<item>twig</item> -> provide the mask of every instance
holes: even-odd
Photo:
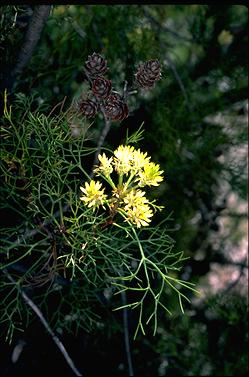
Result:
[[[124,308],[123,311],[123,320],[124,334],[125,348],[128,366],[128,370],[129,376],[134,376],[134,372],[131,354],[129,338],[129,330],[128,317],[127,308]],[[123,306],[127,304],[126,296],[126,292],[122,291],[121,294],[122,304]]]
[[[93,166],[90,174],[90,178],[92,178],[94,174],[93,169],[96,164],[97,164],[98,160],[98,156],[100,152],[101,148],[104,143],[106,137],[110,129],[111,123],[111,122],[106,116],[103,106],[97,97],[96,100],[98,102],[100,109],[100,110],[104,117],[104,126],[100,135],[97,145],[97,149],[94,156]],[[92,80],[86,70],[84,68],[84,72],[87,79],[91,86],[92,83]]]
[[[106,118],[105,112],[102,106],[100,106],[100,109],[103,114],[104,118],[104,126],[102,130],[101,134],[98,140],[97,149],[95,153],[94,158],[93,166],[92,170],[90,174],[90,178],[92,178],[94,174],[93,169],[96,164],[97,164],[98,160],[98,156],[101,150],[101,148],[103,145],[107,135],[110,129],[111,124],[110,120]]]
[[[97,151],[95,153],[93,165],[93,167],[97,164],[98,160],[98,156],[100,152],[101,148],[104,143],[106,137],[110,129],[111,123],[109,119],[107,119],[103,106],[100,103],[100,109],[104,117],[104,123],[105,121],[104,127],[98,141],[97,147]],[[128,88],[128,83],[125,79],[123,91],[123,95],[122,96],[124,101],[126,101],[127,97],[132,94],[136,93],[138,91],[129,91]],[[94,173],[93,174],[93,169],[90,175],[91,179],[92,178]]]
[[[77,376],[82,376],[82,373],[78,370],[74,364],[73,360],[70,357],[63,344],[56,335],[53,331],[44,317],[41,311],[30,298],[20,287],[20,291],[21,295],[26,303],[35,313],[38,317],[42,324],[46,329],[51,336],[53,340],[63,355],[67,363],[72,370],[75,374]],[[8,270],[3,270],[3,272],[7,277],[13,284],[16,284],[16,281],[11,277],[7,271]]]
[[[35,7],[35,8],[25,36],[25,40],[23,46],[22,46],[17,59],[17,63],[13,70],[12,69],[11,75],[14,79],[15,76],[21,72],[28,62],[31,57],[34,50],[40,37],[43,28],[46,21],[49,16],[51,9],[52,5],[39,5]]]
[[[127,95],[130,96],[131,95],[139,93],[138,92],[138,90],[133,90],[129,91]]]
[[[125,79],[123,91],[123,99],[126,100],[128,95],[131,93],[128,91],[128,83]]]
[[[53,108],[48,115],[48,117],[50,117],[57,107],[61,105],[60,109],[60,113],[61,112],[65,103],[67,96],[65,96],[63,100],[54,106]]]
[[[61,106],[60,111],[61,113],[64,106],[67,96],[65,96],[63,100]]]

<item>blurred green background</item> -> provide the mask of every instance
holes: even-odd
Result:
[[[40,106],[47,115],[57,104],[65,99],[64,110],[85,90],[83,65],[88,55],[97,52],[105,56],[109,67],[108,76],[117,90],[122,90],[125,79],[131,89],[138,64],[150,59],[159,59],[162,66],[162,78],[151,91],[140,91],[128,100],[130,116],[119,124],[114,122],[104,144],[112,149],[124,141],[127,130],[134,133],[144,121],[144,138],[139,144],[165,172],[165,182],[152,192],[165,210],[157,215],[155,226],[167,214],[172,213],[170,233],[176,241],[176,247],[190,257],[184,264],[180,277],[195,282],[202,294],[200,298],[193,298],[184,315],[177,313],[171,318],[161,314],[157,336],[141,336],[131,344],[135,376],[191,375],[243,376],[248,375],[247,222],[248,68],[248,9],[241,5],[61,5],[53,7],[31,59],[13,83],[12,94],[21,93],[33,96],[33,106]],[[61,334],[66,344],[70,344],[71,355],[87,376],[102,375],[128,375],[122,332],[122,320],[117,316],[114,322],[103,330],[92,334]],[[10,359],[17,337],[12,347],[2,344],[1,364],[4,376],[16,376],[48,373],[52,362],[59,375],[72,375],[63,368],[64,362],[38,324],[31,324],[25,335],[26,345],[18,363],[13,364]],[[1,6],[0,27],[1,81],[6,81],[15,65],[34,6]],[[91,131],[96,139],[91,141],[95,146],[104,121],[99,116],[91,126]],[[131,329],[134,320],[131,313]],[[34,337],[34,328],[38,335]]]

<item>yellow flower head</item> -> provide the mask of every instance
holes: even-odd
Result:
[[[124,202],[126,205],[127,206],[142,205],[148,203],[149,201],[145,196],[145,192],[138,189],[138,190],[133,189],[129,191],[124,198]]]
[[[132,165],[133,155],[134,147],[132,146],[125,146],[121,145],[114,151],[114,155],[115,157],[114,162],[115,168],[117,172],[122,174],[126,174],[131,171]]]
[[[94,207],[92,208],[98,207],[103,204],[107,197],[108,196],[104,194],[104,189],[101,189],[102,185],[101,183],[97,181],[91,180],[90,183],[86,182],[84,187],[80,187],[81,192],[82,191],[84,195],[79,198],[89,207]]]
[[[159,184],[163,179],[162,175],[163,171],[161,170],[160,172],[160,167],[159,165],[152,162],[148,162],[150,163],[145,164],[143,169],[140,170],[138,174],[139,176],[139,178],[137,180],[139,185],[142,187],[146,185],[151,186],[158,186]]]
[[[125,206],[124,207],[125,213],[127,217],[127,221],[129,221],[137,226],[138,228],[142,226],[148,226],[150,221],[151,221],[150,217],[154,216],[153,215],[152,211],[147,203],[149,203],[148,199],[144,196],[145,194],[146,193],[140,190],[131,190],[126,196],[124,199]]]
[[[104,152],[101,156],[99,153],[98,158],[100,162],[100,165],[94,169],[94,172],[98,173],[102,173],[106,176],[109,176],[113,171],[112,162],[113,158],[107,158],[107,157]]]
[[[133,155],[132,163],[134,172],[138,172],[141,169],[147,164],[149,163],[150,159],[151,158],[147,156],[147,152],[144,153],[140,151],[140,149],[136,150],[134,150]]]
[[[98,155],[100,165],[95,167],[94,171],[108,182],[112,188],[112,194],[109,198],[104,192],[104,189],[99,181],[92,180],[83,187],[79,187],[84,195],[80,199],[89,207],[95,208],[97,207],[107,205],[112,216],[119,212],[125,217],[127,221],[139,227],[144,226],[148,226],[153,215],[153,211],[161,208],[148,200],[145,195],[145,192],[136,188],[147,186],[158,186],[163,179],[162,172],[159,165],[149,161],[150,157],[139,149],[135,150],[133,146],[125,145],[120,145],[114,152],[114,157],[108,158],[105,153]],[[118,174],[118,185],[112,179],[111,174],[115,170]],[[125,179],[124,175],[129,175]]]

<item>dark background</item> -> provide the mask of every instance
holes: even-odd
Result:
[[[17,93],[34,96],[34,106],[43,104],[46,115],[65,97],[65,110],[84,89],[82,66],[88,55],[97,52],[103,54],[108,61],[109,68],[108,75],[120,91],[126,79],[131,88],[138,64],[149,59],[159,59],[162,65],[162,78],[151,91],[141,91],[129,100],[129,117],[120,123],[113,123],[105,144],[113,149],[124,140],[127,131],[136,131],[143,121],[145,132],[139,147],[149,153],[165,172],[165,182],[153,192],[168,214],[172,212],[172,235],[178,248],[190,257],[184,264],[181,277],[197,284],[201,297],[193,297],[191,304],[187,305],[185,315],[177,313],[171,318],[161,314],[159,327],[155,338],[149,333],[131,342],[135,375],[147,376],[156,375],[191,375],[244,376],[248,374],[247,221],[248,63],[248,9],[241,5],[71,5],[53,6],[27,63],[13,76],[35,6],[1,6],[1,90],[7,87],[11,99]],[[103,313],[106,327],[89,333],[81,330],[76,334],[55,328],[83,376],[110,375],[128,375],[123,335],[121,314]],[[34,318],[23,332],[15,332],[11,346],[1,338],[0,376],[28,376],[49,374],[65,376],[73,375],[51,339],[45,332],[38,320]],[[99,116],[92,126],[97,141],[104,120]],[[10,359],[19,346],[20,356],[15,363]],[[129,319],[131,334],[134,327],[135,317],[130,312]],[[155,220],[155,225],[163,218],[160,212]]]

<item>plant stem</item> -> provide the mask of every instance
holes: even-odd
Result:
[[[38,317],[42,324],[46,329],[51,336],[53,340],[63,355],[67,363],[72,370],[76,376],[82,376],[82,373],[78,370],[74,364],[73,360],[70,357],[63,344],[56,335],[51,328],[43,315],[41,311],[30,298],[20,287],[20,291],[21,295],[26,303],[35,313]],[[6,276],[13,284],[18,285],[18,283],[11,277],[7,271],[8,270],[3,270],[3,272]]]
[[[148,274],[147,265],[146,267],[146,262],[147,258],[145,256],[142,246],[138,237],[136,231],[132,225],[132,230],[134,234],[139,247],[140,252],[142,257],[140,263],[143,263],[148,286],[149,289],[150,287],[150,280]]]
[[[129,336],[129,331],[128,316],[128,312],[126,306],[123,310],[123,321],[124,333],[125,347],[127,359],[129,376],[134,376],[133,364],[132,361],[130,345]],[[127,305],[126,293],[123,290],[121,293],[122,303],[123,305]]]

